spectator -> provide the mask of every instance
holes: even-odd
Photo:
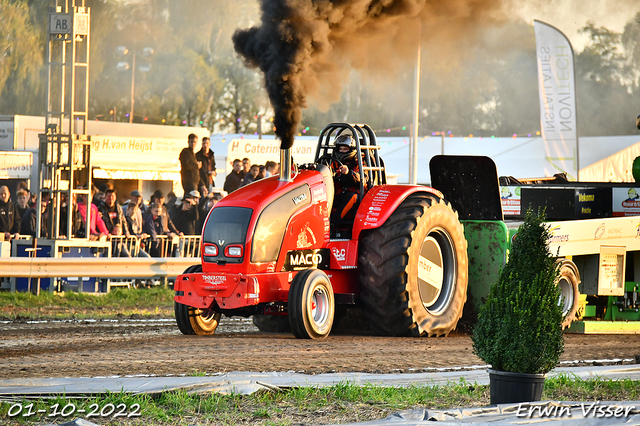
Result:
[[[143,198],[141,193],[137,190],[135,190],[130,193],[130,199],[128,204],[133,203],[137,205],[140,212],[143,217],[148,211],[148,206],[143,202]],[[141,217],[140,226],[142,226],[142,219]]]
[[[17,203],[16,207],[20,218],[22,218],[26,212],[29,208],[28,204],[29,198],[29,193],[23,189],[19,189],[16,194],[16,199]]]
[[[143,231],[144,222],[142,214],[138,205],[133,202],[127,204],[125,212],[125,217],[130,234],[135,235],[139,240],[144,240],[150,236]],[[138,257],[149,257],[149,254],[145,251],[145,247],[141,247],[138,253]]]
[[[198,205],[199,213],[199,218],[198,223],[200,223],[205,217],[208,211],[206,208],[207,201],[210,199],[210,193],[205,186],[201,186],[200,197]],[[196,224],[196,234],[200,234],[201,227],[199,228]]]
[[[121,235],[130,236],[130,235],[125,217],[122,207],[116,202],[116,191],[113,189],[107,189],[104,200],[99,206],[99,212],[104,223],[105,223],[106,227],[110,234],[113,234],[113,230],[115,226],[119,226],[121,231]]]
[[[170,209],[175,205],[177,201],[177,197],[175,193],[173,191],[169,191],[169,192],[167,195],[165,204],[169,206],[168,209]]]
[[[217,202],[223,198],[223,195],[219,193],[210,193],[207,198],[203,198],[204,202],[201,211],[200,218],[196,226],[197,235],[200,235],[206,219],[210,210],[214,207]]]
[[[260,165],[259,168],[259,172],[255,180],[257,180],[262,179],[266,177],[266,168],[264,165]]]
[[[30,197],[28,205],[29,205],[29,208],[34,208],[37,202],[37,194],[33,193],[30,193]]]
[[[17,191],[15,192],[19,192],[21,190],[23,190],[29,194],[29,187],[27,182],[23,180],[22,180],[18,182],[17,187]]]
[[[257,180],[257,177],[259,173],[260,168],[259,166],[254,164],[250,168],[249,173],[246,174],[242,182],[241,186],[245,186]]]
[[[188,137],[188,147],[182,150],[179,156],[181,167],[181,182],[185,194],[197,189],[200,185],[200,174],[199,170],[202,166],[201,162],[197,160],[195,152],[198,136],[192,133]]]
[[[145,238],[146,236],[143,232],[143,216],[138,205],[133,202],[127,204],[125,212],[125,218],[130,234],[137,236],[139,238]]]
[[[275,175],[277,173],[276,168],[277,168],[277,164],[273,161],[267,161],[265,165],[266,169],[266,171],[265,176],[268,177]]]
[[[125,217],[121,206],[116,201],[116,191],[113,189],[106,189],[105,198],[99,207],[99,212],[103,220],[110,235],[115,236],[123,236],[130,237],[130,235]],[[131,257],[131,254],[122,239],[114,239],[112,247],[112,257]]]
[[[92,199],[92,204],[99,206],[101,205],[105,198],[105,193],[101,191],[97,191],[99,192],[96,192]]]
[[[150,207],[150,213],[145,217],[143,228],[143,232],[149,235],[151,239],[151,242],[148,248],[150,256],[155,257],[164,257],[165,254],[163,248],[163,241],[157,237],[169,234],[165,232],[162,222],[162,206],[155,204]]]
[[[90,239],[92,240],[103,239],[110,234],[104,222],[100,216],[97,206],[92,203],[91,206],[89,230],[90,230]],[[76,233],[76,237],[81,238],[85,238],[86,217],[87,207],[85,201],[85,194],[77,194],[77,208],[81,218],[82,224]]]
[[[199,213],[198,202],[201,195],[196,191],[192,191],[188,195],[184,197],[180,206],[175,206],[174,211],[174,220],[177,229],[185,235],[196,235],[196,226],[199,219]]]
[[[100,184],[97,188],[99,192],[100,191],[106,193],[107,190],[110,189],[114,189],[114,186],[112,181],[111,181]]]
[[[242,169],[241,173],[240,173],[243,179],[249,172],[251,167],[251,163],[250,159],[245,157],[242,161]]]
[[[161,191],[157,190],[153,196],[153,205],[158,205],[161,207],[162,213],[161,215],[163,228],[169,233],[180,235],[182,234],[175,226],[169,214],[168,208],[166,206],[164,202],[165,198]]]
[[[16,205],[10,201],[10,192],[7,186],[0,186],[0,234],[3,234],[4,240],[9,240],[14,236],[18,236],[20,229],[20,217]]]
[[[242,168],[242,161],[236,158],[233,162],[233,169],[226,178],[224,185],[224,191],[230,193],[234,191],[240,187],[242,183],[242,178],[241,174]]]
[[[196,155],[196,159],[202,164],[199,170],[200,176],[200,186],[205,186],[209,189],[213,188],[216,175],[216,165],[214,153],[210,148],[211,144],[209,137],[202,137],[202,148]]]
[[[35,207],[26,211],[25,215],[22,218],[20,225],[20,233],[23,235],[29,235],[33,238],[37,237],[36,236],[37,228],[37,211]],[[47,217],[46,212],[48,204],[48,197],[43,196],[41,200],[41,206],[40,204],[41,214],[41,235],[48,236],[47,221]]]
[[[203,185],[203,186],[200,187],[200,192],[201,200],[200,199],[201,203],[203,199],[207,197],[208,197],[209,192],[208,188]]]

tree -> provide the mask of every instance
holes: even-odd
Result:
[[[0,114],[41,114],[44,109],[44,94],[42,77],[44,52],[42,40],[42,32],[34,26],[27,1],[18,1],[0,0],[0,55]]]
[[[235,133],[252,133],[257,131],[257,117],[265,116],[269,107],[268,101],[262,85],[262,78],[253,70],[243,67],[239,60],[235,58],[218,60],[216,64],[220,70],[224,85],[217,103],[212,105],[215,109],[212,113],[219,123],[221,130],[231,131]],[[264,129],[266,134],[271,129]]]
[[[627,59],[621,48],[621,34],[602,27],[597,27],[590,21],[580,32],[587,35],[590,42],[576,58],[578,116],[579,136],[594,136],[616,134],[634,134],[634,121],[629,114],[629,106],[633,105],[631,95],[632,89],[627,85],[634,80],[633,68],[627,66]]]

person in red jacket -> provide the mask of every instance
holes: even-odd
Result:
[[[97,206],[91,202],[90,225],[89,227],[90,231],[90,240],[102,240],[109,236],[110,234],[105,224],[100,215]],[[86,208],[85,195],[79,194],[77,196],[77,209],[82,220],[82,226],[76,232],[76,237],[81,238],[85,238],[84,231],[86,224]]]

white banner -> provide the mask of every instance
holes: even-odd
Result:
[[[578,180],[579,160],[577,129],[574,63],[574,55],[572,47],[569,41],[563,33],[554,27],[541,21],[535,20],[534,25],[536,44],[540,102],[541,126],[542,136],[545,143],[546,155],[545,176],[551,176],[557,173],[566,172],[569,180]]]
[[[33,162],[32,153],[23,151],[2,151],[0,154],[0,179],[29,179],[31,176],[31,171]]]
[[[264,165],[268,161],[280,162],[280,141],[272,139],[234,139],[228,144],[227,158],[229,165],[236,159],[250,158],[252,164]],[[309,163],[313,162],[318,141],[313,139],[307,140],[296,139],[295,143],[290,150],[294,161],[298,164]],[[231,171],[231,165],[227,170]],[[218,167],[224,166],[220,164]]]
[[[172,172],[180,172],[179,155],[181,150],[187,146],[186,139],[150,137],[134,137],[91,135],[91,161],[93,166],[108,170],[158,170]]]

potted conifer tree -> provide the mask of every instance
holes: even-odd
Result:
[[[549,249],[549,229],[544,223],[544,213],[534,213],[530,208],[512,243],[507,263],[501,271],[497,282],[493,284],[485,304],[481,308],[472,335],[474,353],[491,367],[489,371],[491,404],[536,401],[541,399],[546,373],[555,367],[564,349],[562,329],[563,313],[559,303],[560,293],[556,283],[559,272],[557,264]]]

